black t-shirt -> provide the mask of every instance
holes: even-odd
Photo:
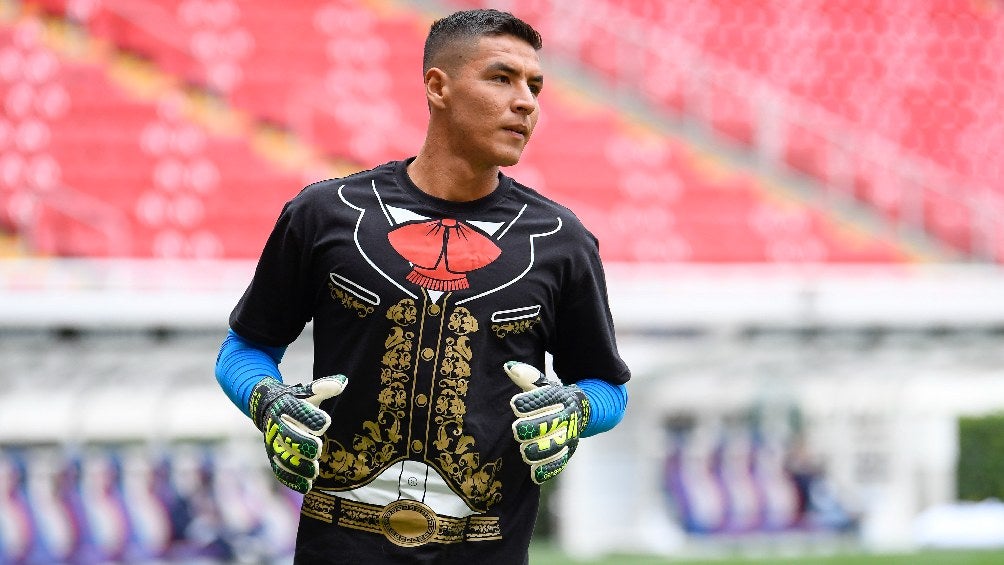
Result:
[[[406,173],[407,161],[397,161],[344,178],[311,184],[285,206],[263,250],[253,280],[230,317],[231,328],[245,338],[268,346],[287,346],[313,320],[314,378],[341,373],[350,378],[344,393],[321,406],[332,414],[315,489],[345,494],[366,485],[395,465],[417,461],[427,465],[466,506],[468,515],[497,517],[500,539],[448,545],[451,556],[507,555],[518,564],[524,555],[533,526],[539,493],[512,437],[509,400],[518,390],[503,371],[503,363],[515,359],[543,368],[545,352],[552,353],[554,371],[567,384],[586,378],[600,378],[619,385],[631,377],[617,351],[597,242],[568,209],[501,174],[498,187],[490,195],[472,202],[451,202],[429,196],[415,186]]]

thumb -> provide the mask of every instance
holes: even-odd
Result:
[[[516,361],[510,361],[504,364],[504,369],[512,381],[524,391],[530,391],[548,385],[549,381],[543,373],[536,368],[528,364]]]
[[[307,396],[302,399],[311,404],[315,407],[319,407],[323,401],[338,395],[343,391],[347,384],[347,377],[342,374],[320,378],[313,381],[307,385]]]

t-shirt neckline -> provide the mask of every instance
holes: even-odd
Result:
[[[469,201],[455,201],[447,200],[433,196],[421,190],[412,180],[407,172],[407,167],[416,157],[410,158],[396,162],[395,171],[396,180],[403,190],[420,203],[446,213],[467,213],[486,209],[492,207],[507,194],[512,185],[512,179],[499,171],[499,184],[492,192],[478,199]]]

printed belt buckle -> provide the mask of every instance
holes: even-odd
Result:
[[[417,501],[407,500],[399,500],[386,505],[379,517],[379,524],[383,533],[391,542],[404,547],[413,547],[425,544],[434,538],[440,529],[440,519],[429,506]]]

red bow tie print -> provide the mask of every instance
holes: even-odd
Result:
[[[403,225],[391,231],[388,235],[390,243],[399,254],[413,265],[413,270],[406,276],[407,280],[424,288],[436,291],[449,291],[466,289],[470,287],[466,274],[491,263],[499,257],[501,250],[494,242],[477,230],[454,219],[441,219]]]

